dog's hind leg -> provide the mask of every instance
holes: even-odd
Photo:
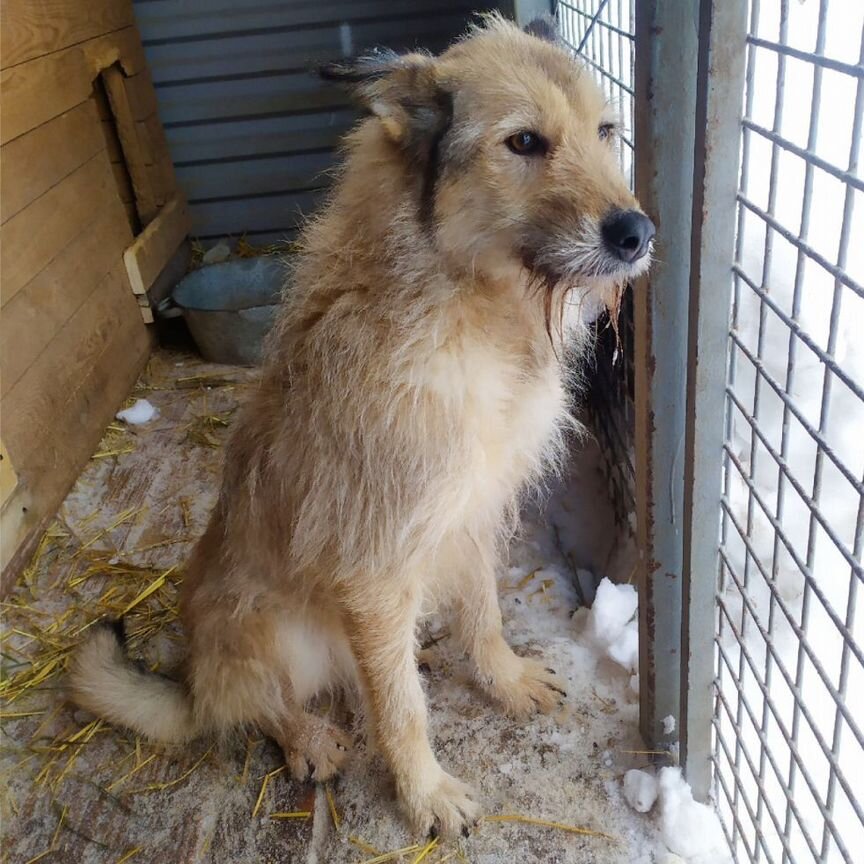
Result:
[[[306,711],[299,707],[290,707],[278,721],[269,720],[262,724],[262,731],[277,742],[283,751],[286,764],[293,778],[299,781],[310,779],[323,783],[338,773],[350,750],[352,742],[350,736],[329,720]]]
[[[352,685],[356,675],[346,638],[336,621],[307,608],[302,616],[287,614],[279,616],[273,647],[273,662],[281,671],[281,712],[260,722],[262,731],[277,742],[282,749],[291,775],[298,780],[326,781],[339,771],[352,745],[351,737],[330,720],[305,710],[304,705],[327,691],[344,690]]]

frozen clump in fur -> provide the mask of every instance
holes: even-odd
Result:
[[[599,584],[588,618],[586,630],[590,638],[610,659],[632,673],[638,669],[638,625],[635,619],[638,603],[636,588],[631,585],[616,585],[605,577]]]
[[[132,425],[144,424],[155,418],[158,413],[157,409],[146,399],[138,399],[131,407],[117,412],[116,417],[117,419]]]
[[[658,795],[658,788],[657,781],[654,775],[643,770],[633,769],[625,773],[623,784],[623,791],[626,802],[637,812],[646,813],[653,807]]]
[[[689,786],[683,779],[679,768],[668,767],[661,770],[658,777],[662,839],[669,850],[683,859],[688,864],[730,864],[731,856],[716,812],[710,807],[695,801]]]

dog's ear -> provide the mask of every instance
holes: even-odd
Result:
[[[553,43],[558,43],[560,38],[556,22],[553,17],[547,15],[535,18],[524,27],[524,32],[545,41]]]
[[[437,82],[435,58],[427,54],[415,53],[400,55],[387,51],[380,51],[353,61],[328,64],[319,68],[319,74],[323,79],[347,86],[364,107],[381,120],[388,137],[408,148],[428,138],[436,136],[449,123],[450,98]]]

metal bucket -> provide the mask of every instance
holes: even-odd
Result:
[[[262,344],[275,319],[286,268],[277,258],[263,257],[233,260],[203,267],[190,273],[175,286],[171,296],[158,307],[164,318],[182,314],[203,358],[211,362],[249,366],[260,363]]]

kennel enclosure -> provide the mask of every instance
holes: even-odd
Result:
[[[643,733],[660,749],[680,734],[680,759],[697,796],[714,797],[735,861],[854,861],[864,846],[860,693],[864,677],[864,627],[856,609],[861,580],[864,525],[864,366],[856,344],[862,320],[864,205],[860,158],[864,104],[864,9],[840,0],[673,3],[596,1],[555,5],[564,36],[598,75],[627,118],[635,100],[635,192],[658,225],[657,265],[633,293],[632,343],[623,367],[636,381],[597,379],[594,405],[612,474],[612,491],[635,497],[641,558],[640,611]],[[678,719],[676,736],[664,735],[660,723],[666,715]]]
[[[863,739],[864,621],[857,610],[864,550],[864,360],[857,335],[864,324],[864,187],[860,160],[864,99],[864,11],[855,0],[570,0],[514,4],[523,23],[539,11],[555,11],[563,39],[581,56],[625,118],[620,155],[643,205],[659,227],[655,269],[629,293],[618,331],[603,330],[590,390],[591,409],[623,530],[636,532],[639,549],[642,732],[663,765],[676,748],[697,796],[714,798],[736,861],[854,862],[864,846]],[[4,572],[19,570],[151,352],[151,304],[189,260],[188,232],[209,243],[225,235],[245,235],[264,244],[293,233],[300,214],[319,200],[335,142],[354,117],[342,95],[321,89],[305,72],[307,65],[380,44],[439,48],[463,28],[470,3],[211,3],[200,0],[7,1],[2,9],[2,380],[3,444],[0,455]]]

